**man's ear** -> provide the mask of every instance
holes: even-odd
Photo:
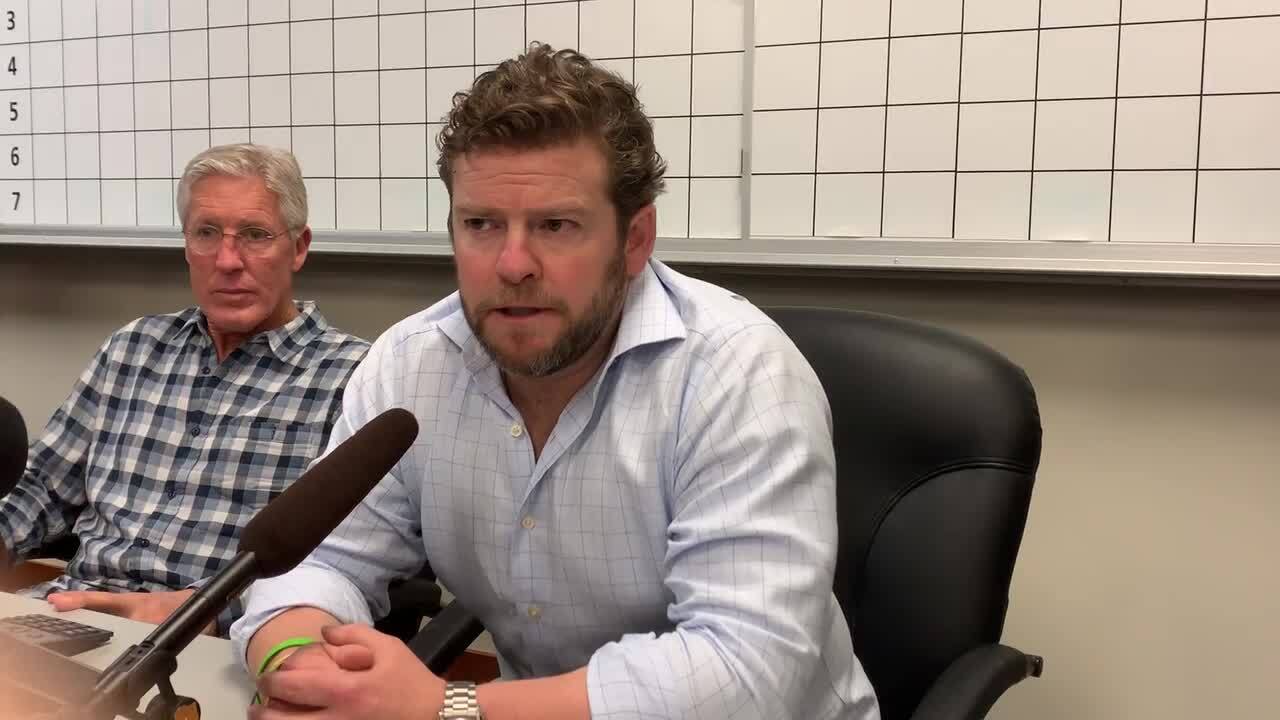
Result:
[[[624,246],[626,271],[628,276],[635,277],[644,269],[653,252],[656,241],[656,220],[657,212],[655,204],[650,203],[637,211],[629,222]]]
[[[309,226],[304,226],[301,232],[299,232],[294,240],[294,257],[292,265],[292,269],[295,273],[301,270],[305,262],[309,252],[309,248],[312,240],[312,234]]]

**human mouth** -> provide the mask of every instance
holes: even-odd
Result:
[[[494,312],[505,318],[514,319],[529,319],[550,311],[545,308],[526,306],[505,306],[503,307],[495,308]]]

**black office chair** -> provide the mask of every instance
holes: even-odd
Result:
[[[436,616],[441,610],[442,591],[428,562],[413,576],[391,580],[388,589],[390,607],[387,615],[375,621],[374,628],[384,633],[392,635],[407,643],[418,634],[424,620]]]
[[[997,352],[973,340],[923,324],[876,314],[816,308],[776,308],[767,310],[793,340],[818,374],[831,404],[838,471],[839,547],[834,589],[854,634],[855,648],[878,695],[883,720],[974,720],[982,718],[1005,690],[1027,677],[1041,675],[1042,659],[1000,644],[1012,571],[1023,532],[1040,453],[1041,427],[1033,388],[1024,373]],[[482,628],[454,602],[429,623],[409,645],[436,673],[442,673]]]
[[[839,548],[834,589],[852,629],[856,651],[876,690],[883,720],[981,719],[1009,686],[1041,673],[1043,661],[1000,644],[1012,572],[1024,529],[1041,448],[1041,426],[1033,387],[1021,369],[980,342],[927,325],[878,314],[815,308],[776,308],[767,310],[792,339],[819,376],[831,406],[838,475]]]
[[[32,553],[31,557],[55,559],[68,562],[73,558],[79,547],[79,539],[74,535],[65,535],[40,547],[36,552]]]

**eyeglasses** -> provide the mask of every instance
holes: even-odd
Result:
[[[219,251],[223,237],[229,234],[233,236],[240,251],[252,255],[263,255],[270,251],[277,235],[261,227],[244,227],[232,232],[213,225],[204,225],[184,231],[184,237],[188,248],[196,255],[215,255]]]

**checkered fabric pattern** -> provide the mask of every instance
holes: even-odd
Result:
[[[200,309],[138,319],[113,334],[100,349],[29,450],[27,471],[0,508],[0,536],[14,560],[26,557],[45,544],[70,533],[81,539],[81,547],[60,578],[23,591],[38,598],[57,590],[159,591],[199,586],[234,556],[240,532],[250,518],[288,486],[323,449],[340,409],[345,384],[369,348],[365,341],[332,328],[312,303],[299,303],[299,315],[283,327],[252,337],[220,363]],[[241,608],[238,602],[219,617],[218,628],[224,635]]]

